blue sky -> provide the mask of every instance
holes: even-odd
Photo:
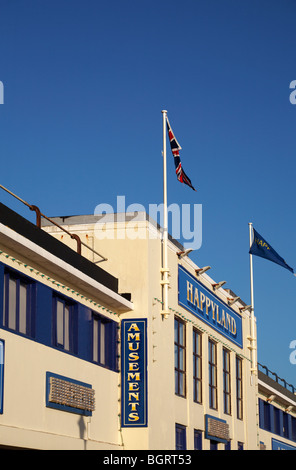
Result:
[[[296,269],[295,234],[295,144],[296,106],[290,103],[290,82],[296,79],[295,25],[296,5],[293,0],[151,0],[147,1],[115,0],[0,0],[0,79],[4,85],[4,104],[0,106],[0,150],[2,169],[0,183],[30,203],[35,204],[48,216],[92,214],[99,203],[109,203],[116,209],[117,195],[125,195],[127,205],[137,203],[146,206],[162,203],[162,109],[166,109],[173,129],[182,147],[181,161],[197,192],[177,182],[172,159],[168,151],[168,203],[203,204],[202,246],[190,256],[199,266],[212,265],[210,274],[217,282],[222,280],[249,305],[250,301],[248,222],[252,222],[257,230],[290,265]],[[254,258],[255,313],[258,321],[258,360],[296,386],[296,366],[290,363],[290,342],[296,339],[295,277],[283,268],[261,258]],[[31,212],[2,191],[0,201],[33,221]]]

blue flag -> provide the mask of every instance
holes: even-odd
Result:
[[[278,264],[287,269],[294,274],[294,270],[289,266],[287,264],[283,258],[279,256],[277,252],[272,248],[270,244],[266,242],[260,234],[253,228],[254,237],[253,242],[249,251],[249,253],[260,257],[265,258],[273,262]]]

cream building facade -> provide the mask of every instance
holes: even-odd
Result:
[[[257,360],[252,337],[252,319],[247,305],[234,293],[222,287],[188,257],[181,245],[170,237],[168,244],[169,286],[169,314],[163,315],[163,287],[161,274],[163,250],[162,229],[145,213],[111,214],[54,218],[51,223],[44,219],[41,229],[1,204],[0,211],[0,304],[2,308],[0,335],[0,448],[103,450],[109,451],[150,450],[250,450],[286,446],[292,449],[295,439],[294,391],[288,392],[267,374],[257,373]]]
[[[119,278],[119,292],[131,292],[133,311],[120,315],[120,320],[133,319],[147,319],[147,367],[148,375],[146,395],[147,421],[145,425],[138,427],[136,422],[120,427],[124,446],[128,449],[175,449],[175,447],[191,449],[254,449],[259,448],[259,420],[257,402],[257,376],[252,371],[250,346],[251,320],[249,311],[240,299],[229,305],[235,299],[232,293],[219,287],[207,273],[197,274],[199,268],[186,256],[182,256],[182,246],[170,238],[168,246],[169,278],[169,315],[162,316],[162,292],[161,277],[162,255],[162,231],[146,213],[117,214],[60,218],[53,219],[67,230],[79,235],[80,239],[105,256],[104,268]],[[46,225],[42,228],[61,240],[66,241],[63,233],[56,227]],[[85,249],[81,252],[90,258],[92,262],[96,262],[95,254]],[[215,325],[207,320],[206,309],[210,318],[215,317]],[[67,241],[75,250],[75,245],[68,237]]]

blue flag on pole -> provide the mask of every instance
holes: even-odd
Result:
[[[253,242],[250,248],[249,253],[269,260],[277,264],[278,264],[287,269],[294,274],[294,270],[287,264],[283,258],[279,256],[277,252],[272,248],[270,244],[266,242],[262,236],[253,228],[253,233],[254,235]]]

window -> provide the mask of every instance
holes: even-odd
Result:
[[[242,359],[237,356],[236,357],[236,393],[237,413],[237,419],[243,419],[243,394],[242,373]]]
[[[279,435],[280,433],[280,409],[273,407],[273,411],[274,429],[274,433]]]
[[[289,416],[287,412],[283,412],[283,435],[285,438],[289,438]]]
[[[231,450],[231,442],[229,439],[225,444],[224,450],[228,451]]]
[[[296,441],[296,420],[293,416],[286,412],[280,409],[268,402],[260,398],[259,399],[259,424],[260,428],[291,440]]]
[[[292,417],[291,418],[291,434],[292,432],[291,440],[296,441],[296,418]]]
[[[56,346],[62,349],[67,352],[76,353],[77,331],[77,318],[76,312],[75,303],[61,297],[54,296],[54,341]]]
[[[230,415],[231,413],[231,385],[230,364],[230,353],[227,349],[223,348],[223,386],[224,408],[224,413]]]
[[[209,340],[209,404],[210,408],[215,409],[217,409],[217,345],[211,340]]]
[[[176,424],[176,430],[175,428],[176,434],[176,450],[186,450],[186,427],[182,425],[178,424]]]
[[[244,444],[243,443],[238,441],[237,446],[238,444],[238,450],[244,450]]]
[[[202,337],[200,333],[195,329],[193,329],[193,398],[196,403],[202,403]]]
[[[174,322],[175,332],[175,344],[174,342],[175,348],[175,393],[180,396],[185,397],[185,383],[186,373],[185,362],[186,364],[185,358],[186,346],[185,339],[186,341],[185,334],[185,325],[182,321],[175,317],[175,324]]]
[[[264,429],[268,431],[271,431],[271,413],[272,405],[269,403],[264,401],[263,403],[263,407],[264,425]]]
[[[213,440],[210,440],[210,450],[218,450],[218,442]]]
[[[93,313],[92,346],[92,361],[100,365],[114,370],[118,370],[117,361],[117,332],[116,323],[106,318],[95,313]]]
[[[25,277],[23,277],[11,271],[7,270],[4,275],[3,304],[3,326],[22,334],[32,336],[33,334],[33,305],[34,297],[33,295],[35,284]]]
[[[202,450],[202,431],[194,429],[194,450]]]

